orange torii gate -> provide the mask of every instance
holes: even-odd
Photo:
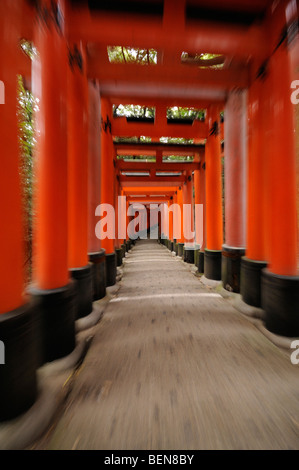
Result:
[[[132,203],[162,202],[164,210],[173,203],[181,208],[188,203],[203,204],[204,220],[201,237],[198,218],[194,220],[195,238],[183,237],[183,217],[174,211],[165,227],[166,245],[180,256],[196,264],[205,277],[222,282],[225,289],[240,293],[245,303],[265,309],[266,328],[280,335],[299,336],[298,211],[298,101],[294,92],[298,78],[298,3],[291,0],[246,0],[239,2],[232,0],[160,0],[150,16],[146,9],[151,2],[130,1],[131,11],[119,11],[114,4],[100,8],[95,1],[49,0],[1,0],[0,5],[0,79],[6,102],[0,105],[3,178],[0,187],[1,220],[0,339],[4,343],[6,363],[0,370],[0,420],[12,419],[30,407],[37,397],[36,371],[43,363],[63,357],[72,352],[76,343],[75,320],[91,312],[92,301],[105,296],[106,288],[116,282],[117,265],[130,243],[127,232],[117,233],[114,239],[99,239],[95,231],[100,213],[97,208],[103,203],[118,208],[116,218],[129,223],[128,207]],[[25,286],[22,201],[19,166],[16,77],[22,73],[38,100],[35,159],[33,280],[30,286]],[[113,45],[155,51],[157,63],[112,63],[106,51]],[[112,107],[115,103],[156,107],[155,122],[128,122],[126,118],[113,118]],[[201,108],[206,109],[206,119],[188,124],[167,122],[166,109],[173,106]],[[38,57],[33,62],[20,51],[19,41],[25,38],[38,48]],[[128,162],[115,157],[125,155],[132,154],[155,157],[155,162]],[[161,137],[192,139],[191,145],[162,144]],[[192,162],[167,162],[168,155],[189,155],[193,155]],[[146,136],[151,142],[131,144],[117,139]],[[218,63],[205,62],[204,53],[216,54]],[[116,205],[119,196],[127,196],[126,204]],[[225,121],[221,122],[220,113],[223,109]],[[176,239],[178,225],[182,235]],[[188,253],[186,243],[193,245]],[[22,351],[22,362],[16,356]],[[221,162],[224,157],[224,176]]]

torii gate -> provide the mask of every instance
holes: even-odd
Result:
[[[248,304],[262,307],[266,312],[266,327],[277,334],[292,336],[299,335],[298,218],[298,105],[291,102],[292,84],[298,77],[299,44],[298,35],[298,4],[292,0],[246,0],[239,2],[232,0],[167,0],[155,2],[130,2],[131,11],[121,11],[113,4],[100,8],[95,1],[47,0],[1,0],[0,5],[0,83],[4,84],[5,104],[0,104],[3,179],[0,186],[1,221],[0,340],[5,346],[5,365],[0,365],[0,420],[11,419],[30,407],[37,397],[36,371],[41,364],[69,354],[75,348],[75,319],[90,313],[93,299],[103,297],[107,286],[115,283],[116,265],[116,250],[126,243],[124,238],[100,241],[95,235],[95,209],[100,202],[114,205],[119,194],[143,196],[142,188],[161,188],[166,199],[173,197],[180,206],[192,200],[193,186],[195,202],[204,204],[205,233],[203,246],[192,255],[208,279],[221,280],[226,289],[239,292]],[[36,167],[33,284],[26,290],[23,269],[22,200],[19,176],[16,74],[23,74],[39,101]],[[152,141],[147,150],[156,153],[156,163],[144,166],[148,175],[132,178],[123,173],[137,169],[116,158],[114,136],[151,136]],[[171,167],[163,161],[163,153],[170,149],[155,144],[165,134],[169,137],[194,138],[195,161]],[[157,64],[110,63],[106,47],[113,45],[157,50]],[[131,123],[112,117],[112,103],[156,105],[157,119],[154,123]],[[201,106],[207,109],[207,120],[190,126],[166,123],[165,109],[172,106]],[[225,229],[223,233],[220,112],[225,107],[224,140]],[[32,64],[19,48],[20,38],[34,41],[40,55]],[[210,53],[223,56],[221,67],[202,62],[196,54]],[[177,252],[181,254],[187,240],[174,240],[170,230],[169,243],[178,242]],[[177,176],[156,175],[170,169],[181,173]],[[144,196],[153,196],[156,189],[151,189]]]

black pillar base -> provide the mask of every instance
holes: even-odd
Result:
[[[221,265],[222,251],[220,250],[211,250],[205,249],[204,256],[204,274],[207,279],[216,280],[221,280]]]
[[[122,250],[122,258],[125,258],[126,249],[126,245],[124,242],[121,246]]]
[[[183,253],[184,249],[184,243],[178,243],[178,253],[177,255],[183,258],[184,252]]]
[[[204,252],[199,250],[201,249],[200,248],[198,244],[194,251],[194,263],[197,268],[199,273],[203,273],[204,271]]]
[[[119,267],[122,265],[122,255],[123,251],[122,248],[116,248],[115,250],[116,256],[116,260],[118,268]]]
[[[35,402],[37,395],[37,387],[36,370],[41,364],[39,335],[40,336],[37,311],[33,301],[10,312],[6,313],[0,315],[0,339],[1,343],[0,368],[0,421],[5,421],[15,418],[29,409]]]
[[[244,256],[241,260],[240,277],[240,291],[243,301],[249,305],[260,308],[261,306],[261,280],[262,270],[268,266],[266,262],[251,260]]]
[[[183,258],[186,263],[194,264],[194,248],[192,249],[187,248],[187,250],[184,246],[183,254],[184,258]]]
[[[245,254],[245,248],[231,247],[227,245],[223,245],[222,250],[222,263],[221,267],[222,273],[222,281],[224,289],[225,289],[231,292],[240,293],[240,273],[241,259]]]
[[[80,318],[84,317],[88,315],[92,312],[93,292],[93,280],[92,275],[93,273],[91,264],[83,267],[70,269],[70,274],[72,278],[76,281],[76,285],[75,289],[76,293],[76,305],[77,313],[76,318]]]
[[[175,243],[174,246],[174,251],[177,256],[178,254],[178,243]]]
[[[116,259],[116,253],[114,252],[110,254],[106,254],[106,260],[105,258],[106,268],[106,287],[112,286],[115,285],[116,281],[117,266]]]
[[[39,313],[40,329],[40,339],[42,351],[42,364],[53,361],[68,355],[74,350],[76,344],[75,337],[76,301],[76,283],[72,280],[68,285],[55,289],[47,290],[43,290],[33,287],[29,288],[32,296],[36,301]]]
[[[126,251],[128,252],[131,248],[131,240],[127,240],[126,243]]]
[[[284,276],[271,273],[267,268],[262,271],[262,307],[265,311],[265,325],[268,330],[276,334],[289,337],[299,337],[299,276]]]
[[[102,248],[99,252],[89,253],[89,259],[92,265],[93,290],[93,300],[95,301],[100,299],[106,296],[106,280],[105,257],[105,250]]]
[[[174,243],[171,241],[169,241],[169,249],[172,253],[174,247]]]
[[[202,251],[198,250],[197,260],[197,264],[198,272],[200,273],[204,273],[204,263],[205,255],[204,251]]]

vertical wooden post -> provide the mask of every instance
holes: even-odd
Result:
[[[225,243],[222,248],[222,282],[225,289],[238,293],[240,292],[240,269],[241,257],[245,255],[245,241],[246,193],[246,180],[245,176],[247,149],[247,92],[243,90],[233,90],[229,93],[225,108],[224,138],[225,144],[224,151],[225,155],[224,159],[225,163],[224,167],[225,191]]]
[[[39,100],[39,110],[36,117],[37,131],[35,206],[36,221],[34,233],[35,240],[34,261],[34,283],[31,290],[32,295],[36,298],[41,312],[43,359],[47,362],[69,354],[75,348],[75,299],[74,282],[69,280],[68,261],[68,199],[67,182],[68,178],[66,101],[67,97],[66,81],[67,71],[67,49],[64,34],[64,3],[45,0],[38,4],[34,43],[38,50],[39,56],[33,63],[33,93]]]
[[[0,107],[1,169],[0,201],[1,223],[0,240],[1,248],[0,267],[0,338],[2,347],[5,351],[5,363],[0,365],[0,421],[12,419],[24,412],[33,404],[37,395],[36,370],[39,364],[37,341],[39,334],[35,324],[37,313],[33,306],[24,295],[24,267],[22,200],[19,160],[19,140],[17,114],[17,82],[19,42],[22,19],[22,10],[21,3],[4,0],[0,4],[0,76],[3,94]]]
[[[194,248],[195,250],[194,241],[194,219],[193,196],[193,189],[192,172],[188,171],[186,181],[183,187],[183,209],[184,243],[184,261],[193,264],[194,262]]]
[[[266,261],[268,257],[267,253],[269,241],[268,224],[268,196],[269,191],[268,176],[268,164],[270,143],[269,134],[269,118],[270,112],[269,100],[267,91],[270,86],[268,76],[260,77],[255,70],[253,80],[248,92],[248,142],[247,175],[247,181],[246,185],[247,189],[246,232],[246,254],[241,261],[241,276],[240,292],[244,301],[250,305],[257,307],[261,307],[261,271],[268,265]]]
[[[108,204],[114,208],[114,187],[115,173],[113,155],[113,146],[111,130],[112,114],[112,106],[108,99],[102,97],[101,100],[101,177],[101,204]],[[115,240],[106,238],[102,240],[102,246],[106,251],[106,283],[107,287],[116,284],[116,265]],[[108,220],[108,223],[115,224],[115,217],[114,220]]]
[[[76,293],[77,317],[83,317],[91,313],[93,296],[92,285],[92,269],[88,259],[88,132],[89,118],[88,85],[86,73],[86,54],[85,47],[81,44],[69,44],[68,57],[69,61],[68,68],[68,105],[67,109],[68,131],[68,222],[68,264],[71,276],[76,280]]]
[[[221,158],[220,129],[220,115],[218,106],[212,104],[208,110],[208,117],[209,135],[206,144],[206,159],[205,163],[206,167],[205,171],[206,181],[206,242],[204,266],[204,273],[207,278],[217,280],[221,280],[221,255],[223,240],[222,204]]]
[[[271,98],[274,104],[271,115],[271,122],[273,129],[273,134],[271,150],[271,159],[269,159],[270,197],[268,201],[270,212],[270,244],[268,268],[263,271],[262,280],[262,306],[266,313],[266,327],[273,332],[286,336],[299,336],[299,317],[298,313],[299,297],[299,275],[297,263],[298,255],[297,213],[296,202],[296,159],[293,105],[291,101],[291,90],[290,85],[292,81],[290,52],[294,45],[294,41],[298,41],[298,29],[295,37],[292,33],[298,26],[298,12],[290,2],[281,2],[273,13],[272,24],[272,42],[274,51],[269,64],[269,71],[272,83],[271,90]]]
[[[89,260],[92,264],[93,290],[93,299],[98,300],[106,296],[106,280],[105,257],[105,251],[101,246],[101,241],[96,235],[95,231],[96,221],[95,212],[101,201],[101,141],[100,143],[101,129],[100,98],[99,85],[90,81],[88,85],[89,95],[89,144],[88,185],[88,252]]]

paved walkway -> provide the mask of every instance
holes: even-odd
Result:
[[[215,291],[204,286],[199,279],[191,273],[188,266],[155,241],[146,240],[138,242],[126,259],[119,291],[109,303],[102,319],[95,328],[95,335],[88,353],[76,376],[63,411],[46,436],[35,445],[36,449],[103,449],[107,450],[136,449],[148,450],[231,449],[299,449],[299,367],[291,364],[290,357],[267,339],[252,323],[233,308],[230,303]]]

